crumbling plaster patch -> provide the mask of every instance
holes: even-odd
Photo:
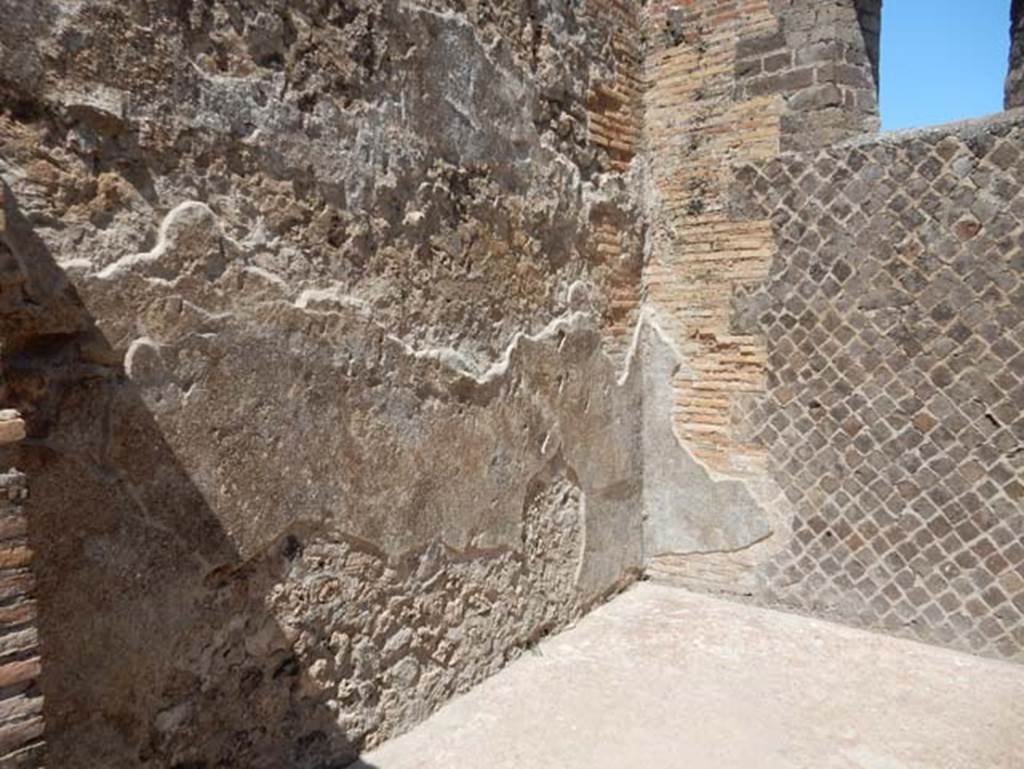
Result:
[[[768,513],[755,499],[747,483],[715,473],[696,457],[678,436],[674,423],[672,382],[687,359],[665,335],[652,313],[646,313],[641,329],[644,391],[643,406],[645,556],[678,555],[746,549],[770,537],[774,529]]]

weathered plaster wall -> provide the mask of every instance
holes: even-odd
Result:
[[[29,538],[36,549],[43,690],[51,763],[64,767],[332,767],[412,723],[648,568],[655,575],[1013,659],[1020,657],[1021,570],[1019,372],[1019,139],[1015,119],[979,128],[849,144],[877,127],[878,0],[734,0],[632,3],[258,2],[0,2],[0,325],[4,373],[0,401],[24,411],[30,435],[0,459],[28,473]]]
[[[0,170],[5,218],[0,251],[5,403],[24,411],[30,436],[5,456],[30,478],[30,534],[37,556],[49,761],[60,767],[342,766],[359,749],[408,726],[634,577],[641,567],[640,389],[625,360],[636,319],[643,233],[631,184],[639,129],[637,20],[630,4],[334,2],[0,2]]]

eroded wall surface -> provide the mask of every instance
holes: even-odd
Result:
[[[38,581],[49,762],[58,767],[319,767],[344,765],[358,750],[408,726],[634,577],[641,566],[640,389],[625,363],[637,312],[642,236],[631,178],[638,133],[636,18],[630,4],[334,2],[93,2],[0,3],[0,174],[5,212],[0,263],[5,404],[22,409],[30,435],[2,460],[26,472]]]
[[[1019,115],[988,125],[879,140],[851,140],[877,128],[878,0],[730,0],[634,5],[627,3],[263,2],[0,2],[0,322],[4,404],[23,411],[30,435],[0,460],[27,473],[49,761],[60,767],[332,767],[410,724],[648,569],[657,577],[1017,660],[1022,647],[1021,394]]]

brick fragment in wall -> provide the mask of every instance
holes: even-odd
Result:
[[[639,13],[636,6],[619,0],[600,0],[589,5],[588,11],[605,32],[613,66],[611,74],[593,85],[586,102],[589,141],[599,152],[603,169],[623,173],[628,171],[639,149],[642,136],[641,68],[642,62]],[[591,254],[606,286],[605,302],[602,308],[606,331],[605,339],[609,353],[620,364],[624,361],[638,317],[640,303],[641,233],[631,230],[629,221],[615,208],[598,206],[591,213],[594,245]]]
[[[42,766],[43,756],[42,736],[43,732],[42,703],[38,683],[40,674],[39,641],[36,626],[36,607],[30,592],[34,585],[30,573],[31,555],[27,540],[27,528],[23,504],[27,494],[25,476],[15,471],[0,473],[0,693],[0,765],[30,769]]]
[[[1018,118],[1012,115],[953,128],[848,143],[814,153],[794,153],[739,168],[733,209],[771,220],[777,252],[766,281],[736,305],[745,327],[767,341],[767,390],[747,411],[735,412],[734,430],[751,435],[768,452],[769,472],[794,507],[790,545],[756,570],[755,600],[991,656],[1024,661],[1024,420],[1020,406],[1024,400],[1024,134]]]
[[[0,412],[0,445],[13,443],[23,439],[26,433],[25,428],[25,423],[18,411],[10,409],[2,409]]]

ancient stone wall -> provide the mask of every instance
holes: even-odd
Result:
[[[1024,251],[1024,122],[1020,113],[991,121],[844,143],[812,153],[786,153],[778,159],[738,169],[734,209],[772,221],[778,251],[767,280],[756,291],[737,299],[736,328],[767,340],[768,379],[766,396],[735,416],[734,429],[767,448],[773,475],[794,508],[789,547],[761,567],[756,595],[760,600],[979,653],[1024,660]]]
[[[649,43],[645,64],[645,204],[648,218],[650,255],[643,276],[648,308],[679,355],[674,371],[671,412],[674,432],[697,466],[718,481],[706,495],[687,491],[688,474],[666,464],[660,441],[651,439],[645,456],[647,543],[655,572],[687,567],[667,555],[682,552],[742,551],[738,565],[729,555],[715,565],[714,581],[738,579],[763,546],[748,552],[741,546],[761,543],[771,548],[769,533],[785,528],[790,514],[770,473],[763,445],[741,438],[731,427],[731,414],[747,399],[763,393],[767,374],[764,338],[736,330],[733,295],[763,283],[775,252],[770,218],[737,217],[727,206],[736,163],[771,159],[787,148],[818,146],[877,127],[878,3],[823,3],[806,0],[723,0],[718,2],[656,3],[647,6],[644,22]],[[645,409],[657,412],[666,408],[656,397],[645,399]]]
[[[675,347],[671,414],[676,438],[717,481],[707,494],[683,471],[658,460],[659,441],[650,421],[645,422],[645,491],[650,569],[656,577],[994,656],[1021,659],[1024,647],[1024,565],[1020,403],[1022,351],[1020,186],[1024,178],[1018,113],[987,123],[871,139],[877,121],[878,3],[705,3],[671,7],[664,16],[678,21],[676,37],[648,57],[647,198],[652,257],[644,273],[649,312]],[[647,389],[644,414],[670,413],[664,399]]]
[[[29,511],[37,557],[48,749],[52,765],[63,767],[318,767],[342,765],[364,747],[410,725],[636,576],[641,568],[640,380],[625,367],[636,321],[643,234],[633,176],[639,136],[639,40],[633,4],[322,2],[318,0],[20,2],[0,1],[0,176],[6,220],[0,250],[4,382],[0,401],[24,411],[30,436],[10,457],[30,478]]]
[[[676,3],[505,1],[494,3],[286,0],[0,1],[0,338],[3,342],[0,402],[25,414],[29,436],[0,459],[26,473],[49,758],[54,767],[334,767],[414,722],[649,569],[652,575],[1013,659],[1021,656],[1020,398],[1020,119],[887,139],[856,139],[877,128],[878,0],[692,0]],[[33,686],[15,693],[18,707],[39,708]]]

